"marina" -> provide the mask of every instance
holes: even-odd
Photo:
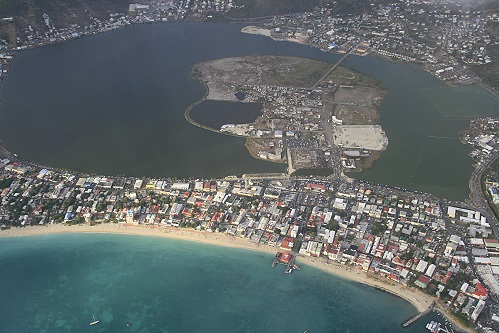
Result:
[[[426,325],[426,329],[433,333],[445,332],[446,333],[452,333],[456,332],[451,328],[448,328],[448,327],[444,325],[443,327],[441,323],[435,321],[431,321]]]

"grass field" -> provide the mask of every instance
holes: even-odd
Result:
[[[326,73],[332,64],[305,58],[285,56],[248,56],[219,59],[199,64],[194,67],[207,75],[209,81],[217,82],[221,84],[248,84],[308,88],[314,84]],[[378,87],[379,85],[375,80],[363,74],[344,68],[338,67],[342,74],[337,76],[332,75],[330,79],[336,83],[344,85],[345,83],[351,84],[352,80],[351,78],[355,78],[355,82],[363,82],[362,88],[367,84],[372,84],[368,87]],[[371,96],[375,96],[371,92]]]
[[[429,88],[421,89],[423,94],[432,104],[443,117],[450,118],[463,118],[480,117],[495,116],[499,115],[499,102],[496,98],[486,91],[476,86],[463,86],[465,87],[448,88],[450,87]]]
[[[324,79],[325,82],[330,81],[336,82],[342,85],[364,87],[375,87],[380,89],[384,87],[382,87],[381,83],[370,77],[366,75],[351,69],[342,66],[338,66],[329,76]]]
[[[271,85],[302,87],[308,87],[314,84],[329,68],[329,63],[322,62],[310,59],[287,57],[282,57],[270,58],[266,58],[274,60],[268,62],[268,70],[262,73],[262,80]],[[284,63],[288,63],[289,65],[285,67],[280,63],[281,61]]]

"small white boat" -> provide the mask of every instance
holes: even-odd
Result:
[[[100,321],[95,318],[95,316],[93,316],[93,321],[89,323],[91,324],[88,325],[94,325],[99,323]]]
[[[440,328],[441,324],[437,322],[433,321],[432,321],[426,325],[426,327],[429,331],[433,333],[437,333],[440,332],[441,329]]]

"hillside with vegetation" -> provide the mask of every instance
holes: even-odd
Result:
[[[131,1],[127,0],[0,0],[0,13],[2,13],[2,17],[13,17],[19,21],[19,25],[24,27],[28,25],[37,26],[44,25],[43,13],[48,14],[55,25],[60,27],[64,27],[73,24],[84,24],[91,17],[105,19],[109,17],[109,12],[126,12]]]
[[[64,28],[94,25],[98,26],[101,21],[108,20],[111,13],[128,13],[129,3],[153,4],[152,0],[0,0],[0,39],[8,42],[8,47],[15,47],[18,39],[25,40],[29,34],[33,38],[42,36],[52,27],[59,30]],[[393,0],[374,0],[370,1],[356,0],[339,0],[335,1],[319,0],[232,0],[233,6],[228,12],[215,12],[210,9],[200,15],[198,1],[190,1],[188,5],[178,0],[169,0],[161,3],[171,3],[185,12],[175,18],[180,19],[202,21],[209,17],[211,21],[228,21],[248,20],[280,15],[291,15],[297,13],[318,11],[322,8],[327,9],[331,16],[351,16],[369,12],[378,7],[382,8],[394,3]],[[488,85],[498,91],[499,87],[499,45],[490,42],[486,47],[492,62],[481,65],[470,64],[468,68],[472,70]],[[466,10],[490,14],[499,14],[499,2],[492,0],[477,0],[471,4],[464,0],[455,0],[458,7],[466,7]],[[499,21],[491,21],[487,23],[486,32],[488,36],[499,36]],[[424,40],[429,45],[433,45],[431,40]],[[47,26],[47,17],[50,18],[50,27]],[[480,41],[476,46],[481,46]]]
[[[0,8],[1,18],[13,18],[13,22],[16,32],[12,30],[12,25],[10,21],[3,21],[0,25],[0,38],[7,39],[12,43],[11,39],[14,33],[21,34],[31,26],[34,31],[45,31],[45,21],[43,15],[47,14],[50,18],[51,23],[57,28],[69,27],[76,24],[77,25],[83,26],[93,23],[95,18],[101,20],[109,18],[109,13],[117,12],[126,13],[130,2],[129,0],[0,0]]]
[[[497,91],[499,91],[499,45],[491,45],[488,49],[489,54],[491,58],[492,62],[484,65],[476,66],[478,65],[473,66],[473,71],[487,84],[493,88]],[[493,22],[488,25],[488,31],[489,35],[499,35],[499,22]],[[499,10],[496,11],[499,12]]]

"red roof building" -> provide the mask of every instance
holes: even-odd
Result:
[[[283,253],[281,256],[280,261],[286,263],[288,263],[292,256],[290,253]]]
[[[287,250],[291,250],[294,244],[294,239],[289,237],[287,237],[283,239],[281,243],[280,248]]]
[[[431,279],[430,278],[423,275],[422,276],[421,274],[415,282],[416,285],[424,289],[425,288],[426,288]]]
[[[480,283],[479,283],[475,286],[475,290],[473,294],[475,296],[478,298],[483,299],[487,297],[488,295],[487,289]]]
[[[446,284],[452,275],[452,271],[448,270],[446,274],[444,279],[441,281],[445,284]]]
[[[321,192],[325,192],[327,188],[326,187],[324,184],[320,184],[312,183],[308,182],[310,183],[307,183],[306,188],[308,190],[312,190]]]

